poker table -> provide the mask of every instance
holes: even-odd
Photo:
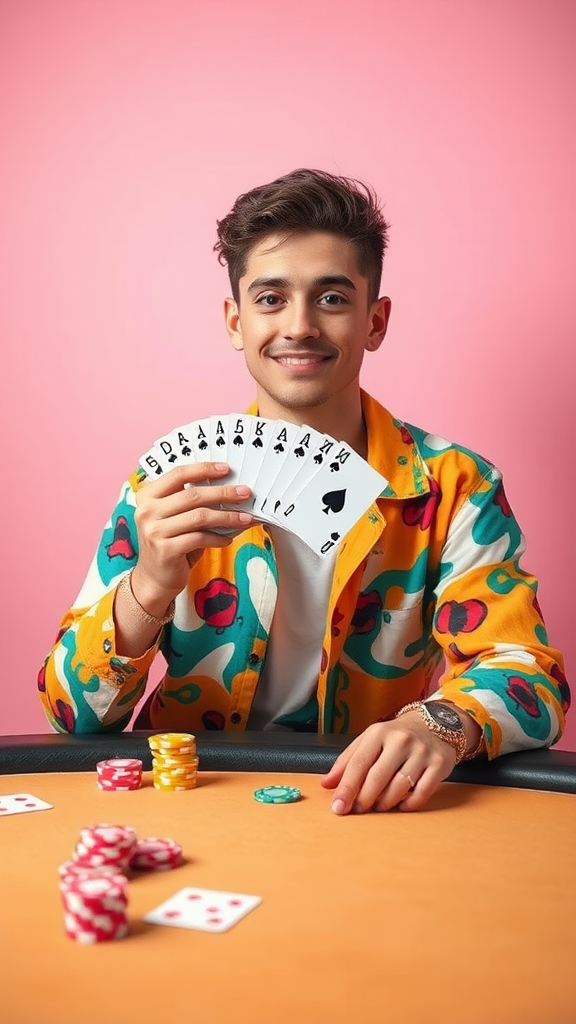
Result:
[[[6,817],[2,820],[0,1024],[190,1024],[349,1024],[575,1024],[576,799],[576,753],[539,751],[459,765],[422,812],[335,816],[330,809],[330,795],[318,782],[348,741],[343,738],[285,734],[198,734],[200,769],[196,790],[162,793],[152,787],[147,732],[120,735],[0,737],[1,794],[28,792],[52,804],[52,809]],[[81,946],[65,936],[57,867],[70,857],[81,827],[102,822],[132,825],[140,837],[168,836],[183,844],[185,863],[171,871],[140,874],[129,881],[130,935],[117,941]],[[263,902],[229,931],[219,934],[148,924],[144,915],[187,885],[258,895]],[[141,757],[145,770],[142,788],[133,792],[104,793],[96,787],[95,764],[109,757]],[[296,803],[277,805],[258,804],[253,791],[270,783],[299,787],[303,797]]]

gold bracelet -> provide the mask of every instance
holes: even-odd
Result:
[[[124,576],[118,585],[117,592],[122,592],[125,596],[135,615],[143,624],[160,628],[173,620],[175,611],[175,599],[172,600],[164,616],[158,617],[149,614],[142,606],[135,596],[132,587],[131,579],[133,568],[128,574]]]
[[[484,734],[482,730],[480,739],[476,747],[470,752],[465,755],[463,759],[465,761],[471,760],[475,758],[481,754],[486,752]]]

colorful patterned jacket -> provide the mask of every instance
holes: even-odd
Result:
[[[482,727],[489,756],[553,743],[560,737],[570,697],[559,652],[549,647],[536,595],[537,583],[518,566],[525,541],[507,502],[498,470],[472,452],[396,420],[369,395],[361,394],[368,435],[368,461],[389,481],[386,489],[341,543],[336,561],[316,695],[307,705],[277,723],[295,730],[358,734],[374,721],[391,717],[402,705],[428,695],[431,689],[470,713]],[[177,597],[174,621],[163,629],[155,646],[136,660],[116,654],[113,605],[117,583],[138,560],[138,541],[134,523],[135,495],[145,476],[137,470],[123,487],[80,594],[63,619],[57,640],[39,675],[39,691],[51,724],[66,733],[125,729],[144,694],[150,669],[159,648],[167,663],[166,673],[142,706],[135,724],[146,729],[245,729],[264,660],[275,604],[277,577],[273,543],[260,524],[239,535],[228,548],[207,549],[191,571],[187,588]]]

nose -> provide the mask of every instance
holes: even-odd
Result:
[[[316,326],[313,311],[306,302],[294,302],[287,305],[282,333],[285,339],[300,342],[318,338],[320,334],[319,328]]]

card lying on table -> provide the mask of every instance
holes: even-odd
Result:
[[[5,816],[10,814],[25,813],[46,809],[52,809],[52,805],[30,794],[20,794],[6,795],[0,796],[0,816]]]
[[[208,417],[177,428],[155,442],[154,446],[140,458],[140,466],[152,480],[177,466],[202,461],[228,462],[231,474],[221,480],[221,484],[244,484],[252,489],[252,498],[225,506],[240,511],[250,511],[258,521],[281,527],[299,537],[317,554],[323,556],[332,550],[386,488],[388,481],[346,444],[304,425],[234,413],[229,415]]]
[[[145,916],[144,920],[150,923],[211,932],[223,932],[229,930],[249,912],[261,903],[261,897],[252,895],[198,888],[184,888],[178,892]]]

